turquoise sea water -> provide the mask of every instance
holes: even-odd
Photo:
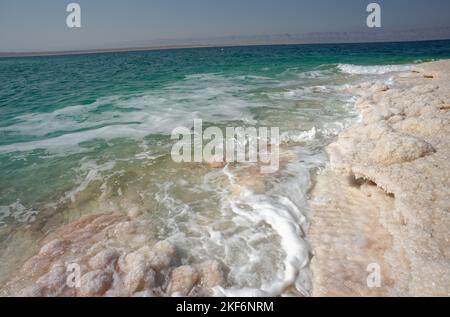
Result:
[[[229,287],[252,288],[275,294],[281,292],[270,288],[277,281],[296,284],[296,291],[308,294],[307,246],[300,231],[306,223],[308,191],[315,171],[326,164],[325,146],[334,140],[338,133],[356,119],[352,96],[346,91],[345,86],[364,81],[389,81],[393,73],[408,69],[411,64],[450,57],[450,41],[411,43],[266,46],[186,49],[83,55],[0,59],[0,282],[32,253],[38,240],[48,232],[87,213],[126,212],[133,208],[142,210],[145,217],[159,224],[161,238],[172,240],[183,253],[185,263],[215,257],[229,267]],[[279,172],[262,177],[250,166],[229,166],[217,170],[204,164],[175,164],[170,157],[172,129],[179,126],[192,127],[193,119],[203,119],[205,126],[264,126],[281,128],[282,162]],[[293,236],[279,231],[276,222],[284,219],[286,212],[299,226],[291,228],[298,238],[287,244]],[[273,212],[274,223],[257,217],[262,209]],[[286,272],[290,264],[303,268],[291,279]],[[236,181],[241,191],[249,194],[234,197]]]

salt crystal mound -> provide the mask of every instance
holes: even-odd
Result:
[[[191,265],[182,265],[175,246],[167,241],[159,241],[156,236],[156,230],[150,221],[112,214],[86,216],[73,223],[64,226],[48,236],[42,241],[40,251],[23,264],[13,278],[0,288],[2,296],[24,296],[28,297],[57,296],[71,297],[75,296],[86,297],[109,296],[117,297],[130,296],[202,296],[212,295],[212,288],[225,285],[226,281],[223,265],[217,261],[211,260]],[[79,283],[76,279],[76,271],[73,266],[80,268]]]
[[[329,146],[330,166],[318,176],[318,181],[313,191],[311,203],[311,225],[308,235],[314,251],[311,267],[313,274],[313,296],[450,296],[450,84],[450,60],[416,65],[411,71],[395,75],[391,85],[379,83],[368,83],[348,88],[360,97],[355,104],[361,114],[361,120],[339,135],[337,142]],[[379,287],[370,288],[367,283],[374,263],[380,269],[381,279]]]

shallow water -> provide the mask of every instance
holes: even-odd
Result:
[[[450,42],[435,42],[392,44],[283,46],[195,49],[10,59],[0,59],[0,279],[5,280],[34,250],[39,239],[56,228],[89,213],[127,212],[135,207],[144,212],[143,217],[157,224],[159,237],[173,242],[180,251],[184,264],[213,258],[221,261],[229,268],[227,288],[215,290],[218,295],[278,295],[283,293],[308,294],[310,289],[308,263],[310,251],[302,232],[307,225],[307,203],[312,175],[326,164],[327,158],[324,147],[357,118],[353,97],[346,89],[349,85],[366,81],[388,82],[394,71],[407,70],[411,63],[450,56]],[[175,164],[170,157],[172,129],[181,126],[192,127],[194,119],[202,119],[205,127],[267,126],[280,128],[282,144],[280,170],[273,174],[260,174],[256,165],[228,165],[224,168],[215,169],[205,164]]]

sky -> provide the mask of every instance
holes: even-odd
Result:
[[[441,27],[450,30],[450,0],[313,0],[140,0],[0,0],[0,52],[74,50],[158,45],[162,43],[182,44],[184,39],[193,39],[200,44],[207,44],[209,38],[243,37],[248,40],[255,36],[290,34],[301,34],[313,32],[400,32],[398,37],[402,37],[401,32],[411,30],[427,30],[426,36],[433,36]],[[367,13],[366,8],[370,2],[380,3],[382,10],[382,29],[368,29],[366,23]],[[68,28],[66,24],[66,6],[73,1],[81,6],[81,28]]]

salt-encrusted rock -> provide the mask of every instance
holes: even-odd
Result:
[[[41,276],[47,272],[52,262],[51,263],[51,258],[44,255],[39,254],[34,256],[24,263],[24,264],[21,268],[21,275],[27,275],[33,277]]]
[[[371,92],[384,92],[389,90],[389,86],[385,84],[381,83],[375,83],[369,88]]]
[[[44,286],[36,284],[29,286],[19,291],[16,295],[19,297],[44,297]]]
[[[149,254],[149,258],[150,266],[155,269],[158,270],[164,269],[169,267],[171,263],[174,259],[176,254],[176,250],[174,246],[170,243],[166,241],[160,241],[153,246],[153,250]]]
[[[132,267],[126,274],[124,280],[124,286],[131,294],[137,292],[141,291],[148,290],[155,286],[156,282],[156,275],[155,271],[151,269],[141,265],[136,267]]]
[[[56,239],[51,241],[42,247],[40,251],[40,254],[52,257],[65,252],[67,248],[70,244],[68,241],[61,239]]]
[[[42,286],[41,289],[42,296],[58,296],[62,294],[64,290],[67,286],[66,282],[67,276],[66,268],[61,265],[54,265],[48,273],[39,278],[36,282],[36,284]]]
[[[73,289],[68,288],[66,282],[66,277],[67,275],[64,267],[60,265],[56,265],[51,268],[49,272],[43,275],[32,285],[21,290],[17,295],[23,297],[45,297],[66,296],[70,296],[74,294]]]
[[[404,121],[404,117],[401,115],[395,115],[391,117],[388,121],[390,125],[393,125],[398,123],[402,121],[403,119]]]
[[[128,240],[126,240],[129,245],[134,248],[139,247],[143,245],[153,245],[155,242],[152,236],[150,235],[151,236],[144,234],[135,234],[129,237],[128,236]]]
[[[311,263],[314,296],[448,296],[450,292],[450,257],[449,238],[450,218],[447,213],[450,208],[450,113],[446,107],[450,99],[450,60],[415,65],[412,72],[396,75],[392,79],[392,85],[388,91],[373,92],[370,83],[350,91],[360,96],[356,104],[361,111],[362,120],[339,135],[338,141],[327,148],[330,155],[330,165],[320,175],[312,193],[311,208],[311,224],[308,234],[314,253]],[[381,287],[367,288],[368,270],[381,270]]]
[[[412,134],[416,134],[420,133],[426,136],[432,136],[437,133],[440,133],[446,126],[450,125],[450,121],[443,118],[434,117],[430,118],[421,118],[411,117],[413,118],[408,118],[394,125],[395,128]]]
[[[102,270],[95,270],[97,271],[92,271],[85,274],[81,277],[81,281],[79,291],[80,296],[90,297],[95,296],[100,296],[104,294],[108,290],[112,284],[113,280],[111,272],[100,271]]]
[[[428,154],[433,153],[434,150],[432,146],[426,142],[417,138],[411,136],[391,133],[382,136],[377,143],[375,148],[370,155],[370,160],[374,163],[386,166],[394,164],[409,162],[425,156]]]
[[[195,266],[195,267],[199,274],[199,283],[202,287],[207,288],[212,288],[216,286],[224,286],[225,282],[225,276],[223,271],[222,266],[219,262],[214,260],[210,260],[199,264]]]
[[[388,91],[390,88],[389,86],[383,83],[379,82],[365,82],[363,83],[358,84],[351,86],[347,86],[345,90],[345,91],[353,93],[358,93],[365,96],[366,98],[371,96],[371,94],[375,93],[384,92]]]
[[[150,268],[150,266],[146,257],[144,253],[144,249],[147,250],[151,250],[147,247],[143,247],[143,248],[137,251],[127,254],[119,259],[119,264],[120,270],[127,273],[133,270],[133,268],[140,267],[144,270]]]
[[[439,85],[427,84],[425,85],[418,85],[411,88],[411,91],[420,95],[424,94],[431,93],[439,89]]]
[[[175,246],[167,241],[159,241],[155,240],[157,230],[153,224],[147,220],[141,219],[132,219],[119,215],[94,215],[84,217],[57,230],[44,239],[42,246],[38,254],[33,256],[23,264],[22,268],[7,283],[1,294],[27,296],[148,296],[169,295],[163,292],[167,289],[171,276],[175,277],[173,285],[173,290],[189,291],[195,287],[201,288],[204,294],[208,293],[208,285],[218,284],[223,282],[219,265],[212,262],[208,264],[200,264],[202,275],[202,281],[200,281],[198,272],[190,274],[186,269],[179,269],[172,273],[179,263]],[[77,272],[68,271],[68,265],[78,265],[81,275],[81,288],[71,287],[65,283],[69,273],[73,274]]]
[[[191,291],[194,286],[197,282],[199,278],[199,274],[195,268],[191,266],[181,266],[173,270],[171,277],[170,283],[168,289],[168,294],[175,295],[187,296]]]
[[[376,123],[384,119],[383,117],[378,110],[370,109],[372,108],[368,108],[361,111],[361,112],[363,116],[362,122],[367,125],[371,124]]]
[[[124,241],[130,241],[138,235],[145,235],[148,241],[155,238],[155,233],[156,229],[153,224],[149,221],[144,219],[134,219],[126,221],[121,222],[114,226],[112,230],[113,235],[119,240]]]
[[[173,245],[166,241],[157,242],[153,247],[145,246],[125,256],[124,260],[119,261],[120,268],[126,272],[130,271],[132,267],[142,266],[146,268],[152,268],[159,271],[160,270],[168,268],[174,259],[176,255],[176,251]]]
[[[392,133],[392,128],[384,121],[380,121],[382,122],[377,122],[372,124],[361,127],[361,136],[367,137],[368,139],[378,141],[381,137],[390,133]]]
[[[115,249],[109,248],[101,251],[89,260],[89,264],[91,268],[96,270],[108,268],[106,267],[110,266],[114,266],[116,262],[120,255],[120,253]]]

